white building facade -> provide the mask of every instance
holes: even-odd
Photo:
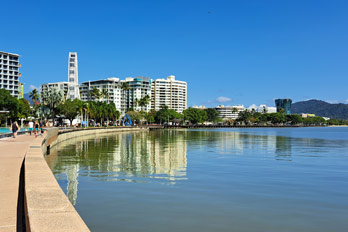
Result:
[[[48,90],[52,88],[55,88],[61,90],[64,94],[64,96],[66,96],[68,92],[69,82],[56,82],[54,83],[46,83],[41,85],[41,93]]]
[[[219,113],[219,117],[226,120],[230,119],[235,120],[238,118],[239,112],[244,111],[245,111],[245,107],[242,105],[228,106],[220,105],[215,108],[218,113]]]
[[[69,86],[67,95],[67,99],[80,99],[79,87],[78,80],[78,60],[77,53],[75,52],[69,52],[68,69],[68,78]]]
[[[258,106],[254,104],[248,107],[248,110],[253,110],[260,113],[276,113],[277,111],[276,107],[271,107],[264,105],[263,104]]]
[[[165,105],[170,109],[172,109],[181,114],[187,107],[187,82],[175,80],[175,76],[168,76],[167,79],[157,79],[152,82],[152,100],[151,105],[152,109],[156,110],[160,110],[161,106]]]
[[[86,82],[81,83],[80,88],[80,90],[81,100],[85,101],[96,100],[94,101],[112,102],[115,104],[117,111],[118,109],[121,113],[125,113],[126,109],[124,94],[122,89],[121,88],[121,82],[119,78],[112,77],[103,80],[99,80]],[[92,96],[91,95],[91,91],[92,93],[93,89],[97,89],[102,93],[103,91],[107,93],[107,96],[101,96],[100,99],[96,99]]]
[[[127,109],[133,109],[139,111],[143,110],[144,111],[149,112],[151,109],[151,86],[152,80],[146,77],[127,77],[124,81],[128,84],[129,88],[126,92],[125,97],[125,104]],[[150,102],[145,106],[141,106],[136,102],[139,100],[145,97],[145,96],[149,96],[150,98]]]
[[[11,53],[3,52],[0,51],[0,89],[5,89],[9,91],[12,96],[18,98],[20,89],[19,88],[20,83],[19,82],[19,78],[22,74],[18,72],[21,65],[19,62],[19,55]]]

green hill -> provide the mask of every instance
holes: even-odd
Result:
[[[304,101],[293,103],[291,109],[292,113],[298,114],[303,113],[312,113],[318,116],[325,117],[340,119],[348,119],[348,104],[338,103],[340,104],[331,104],[327,102],[319,100],[313,100],[315,99],[312,100]]]

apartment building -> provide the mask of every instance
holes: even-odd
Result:
[[[124,114],[127,108],[125,102],[124,92],[121,88],[121,82],[119,78],[112,77],[110,78],[100,80],[84,82],[80,84],[79,91],[80,89],[81,100],[86,101],[93,100],[107,102],[113,102],[115,105],[117,110]],[[94,97],[92,93],[93,89],[98,89],[100,93],[106,93],[106,96],[102,94],[101,95],[98,100]]]
[[[48,90],[52,88],[55,88],[61,90],[64,94],[64,96],[67,96],[68,90],[69,82],[57,82],[53,83],[48,83],[42,84],[40,89],[41,93]]]
[[[3,52],[0,51],[0,88],[3,89],[9,90],[11,95],[17,98],[19,97],[19,77],[21,77],[21,72],[20,74],[19,69],[21,66],[20,62],[19,64],[19,59],[20,55],[11,53]]]
[[[167,105],[169,109],[173,109],[177,112],[182,113],[187,107],[187,82],[175,80],[175,76],[168,76],[167,79],[157,79],[152,82],[152,100],[151,105],[152,109],[159,110],[162,105]]]
[[[128,84],[129,88],[126,92],[125,99],[126,104],[126,108],[129,109],[133,108],[135,110],[139,110],[137,111],[143,110],[147,112],[151,111],[151,100],[150,101],[148,105],[144,106],[143,107],[138,104],[137,105],[137,100],[139,100],[146,96],[148,96],[151,98],[151,92],[152,80],[146,77],[137,77],[135,78],[131,77],[127,77],[124,81]]]
[[[218,113],[219,111],[219,117],[223,119],[232,119],[234,120],[238,118],[239,112],[246,110],[244,109],[246,108],[242,105],[228,106],[220,105],[215,108]]]

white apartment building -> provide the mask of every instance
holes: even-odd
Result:
[[[245,111],[245,107],[242,105],[228,106],[220,105],[215,108],[218,113],[219,111],[219,117],[223,119],[232,119],[234,120],[238,118],[238,116],[239,112],[244,111]]]
[[[48,90],[52,88],[55,88],[61,90],[64,94],[64,96],[66,96],[68,92],[68,90],[69,82],[57,82],[53,83],[46,83],[41,85],[41,93]]]
[[[79,87],[78,86],[78,60],[77,53],[75,52],[69,52],[68,69],[68,78],[69,86],[68,90],[67,99],[80,99]]]
[[[19,62],[19,57],[21,57],[17,54],[9,53],[0,51],[0,89],[4,89],[9,90],[11,95],[17,98],[19,97],[19,77],[21,77],[21,73],[19,73],[19,67],[20,69],[21,65]]]
[[[277,111],[276,107],[269,107],[265,105],[262,105],[264,104],[258,106],[254,104],[248,107],[248,110],[255,110],[256,112],[265,113],[265,112],[268,113],[276,113]]]
[[[115,104],[117,111],[118,109],[121,113],[125,113],[126,109],[125,101],[124,92],[121,88],[121,82],[119,78],[112,77],[107,79],[85,82],[81,83],[80,88],[80,90],[81,100],[86,101],[92,100],[108,102],[112,102]],[[94,88],[98,89],[101,93],[103,90],[107,92],[107,96],[103,96],[102,95],[100,99],[95,99],[91,94]]]
[[[144,107],[139,106],[139,104],[136,104],[136,101],[141,99],[146,96],[148,96],[151,98],[151,86],[152,80],[146,77],[137,77],[135,78],[131,77],[127,77],[125,80],[129,87],[129,90],[126,91],[125,100],[126,104],[126,108],[129,109],[133,108],[133,109],[138,111],[143,110],[147,112],[151,111],[151,100],[150,101],[149,104]]]
[[[169,109],[174,109],[176,112],[181,113],[187,108],[187,82],[175,80],[175,76],[168,76],[167,79],[157,79],[152,82],[152,101],[151,103],[152,109],[159,110],[163,104],[164,105],[168,106]]]

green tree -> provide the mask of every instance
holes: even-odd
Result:
[[[18,102],[18,106],[17,117],[20,118],[26,118],[30,115],[31,111],[30,104],[26,99],[19,99]]]
[[[42,93],[42,97],[41,95],[43,105],[48,107],[50,110],[52,118],[53,123],[54,125],[55,116],[57,109],[58,105],[62,103],[64,99],[64,95],[62,91],[57,88],[50,88]]]
[[[141,108],[143,110],[144,110],[143,108],[145,107],[150,103],[151,99],[149,95],[145,95],[143,98],[139,99],[138,104]]]
[[[292,125],[296,125],[302,123],[302,121],[303,121],[301,116],[296,114],[289,114],[291,115],[286,115],[286,121]]]
[[[33,89],[30,93],[29,91],[29,96],[32,100],[34,104],[40,100],[40,96],[38,91],[37,89]]]
[[[175,119],[181,119],[182,117],[182,115],[174,110],[173,109],[169,109],[168,106],[164,105],[162,106],[161,106],[160,110],[156,112],[154,118],[157,123],[161,123],[173,121]]]
[[[2,89],[0,89],[0,110],[5,111],[9,111],[9,114],[8,114],[12,120],[14,120],[18,118],[18,102],[17,98],[13,97],[8,90]]]
[[[109,94],[107,89],[105,88],[103,88],[100,94],[101,94],[101,98],[105,98],[108,102],[109,98]]]
[[[59,108],[59,112],[65,116],[65,118],[69,119],[71,127],[73,121],[80,113],[80,100],[76,99],[75,100],[67,99],[63,104],[59,105],[58,110]]]
[[[213,108],[207,108],[209,109],[204,109],[204,110],[207,114],[207,121],[212,122],[217,122],[219,119],[219,112],[215,111],[217,110]]]
[[[189,121],[190,122],[194,124],[201,123],[202,123],[208,119],[207,112],[203,110],[194,108],[189,108],[183,111],[183,115],[184,119]]]
[[[90,96],[95,100],[101,101],[100,100],[102,96],[102,92],[97,88],[93,88],[91,92],[90,91]]]
[[[140,122],[144,117],[140,112],[136,111],[128,111],[127,113],[130,117],[133,122],[133,123],[137,124],[141,123]]]

